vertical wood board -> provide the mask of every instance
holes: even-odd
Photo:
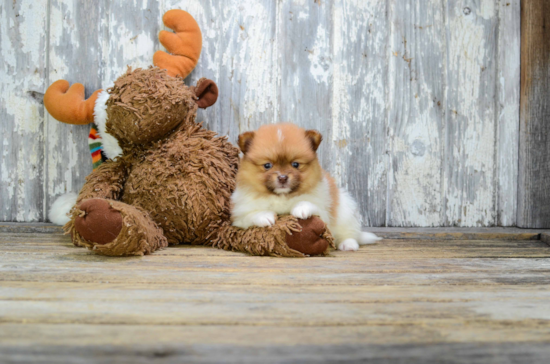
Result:
[[[447,40],[447,95],[446,99],[445,152],[443,188],[445,192],[445,219],[441,224],[445,226],[490,226],[496,224],[496,181],[495,174],[496,116],[497,37],[498,23],[498,9],[496,0],[448,0],[446,12]]]
[[[446,43],[445,8],[441,2],[432,0],[422,1],[391,1],[391,32],[389,81],[389,140],[390,150],[388,172],[389,177],[388,192],[388,226],[439,226],[442,222],[442,168],[444,164],[443,144],[444,140],[446,91]]]
[[[47,29],[48,0],[3,1],[0,5],[0,216],[0,221],[42,221],[44,217],[43,165],[44,155],[44,108],[42,102],[42,92],[45,86],[47,39],[45,29]]]
[[[70,84],[81,83],[85,86],[87,98],[96,90],[102,88],[102,80],[105,69],[102,59],[103,45],[102,41],[107,21],[106,1],[82,2],[70,0],[50,0],[49,57],[48,83],[45,88],[59,79],[66,79]],[[73,125],[61,123],[52,117],[46,112],[45,135],[46,143],[44,164],[45,168],[45,185],[46,202],[48,209],[59,195],[69,192],[78,192],[82,186],[85,178],[92,171],[92,166],[88,143],[89,125]]]
[[[332,104],[332,118],[328,121],[333,135],[327,135],[325,141],[325,167],[332,172],[342,187],[347,188],[357,201],[363,218],[363,224],[371,226],[386,226],[387,204],[387,163],[388,159],[387,114],[389,109],[388,94],[388,41],[390,34],[387,3],[385,0],[358,1],[347,1],[339,0],[334,2],[332,14],[333,47]]]
[[[519,167],[518,209],[518,227],[550,227],[550,85],[550,5],[546,0],[522,1],[521,17],[522,37],[521,50],[522,58],[521,81],[521,109]]]

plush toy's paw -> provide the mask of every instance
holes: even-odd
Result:
[[[259,212],[254,214],[251,219],[252,223],[256,226],[261,227],[266,227],[274,225],[276,220],[276,214],[270,211],[262,211],[264,212]]]
[[[292,235],[287,235],[286,242],[289,247],[304,254],[311,255],[319,255],[325,253],[329,245],[329,241],[324,236],[327,230],[326,225],[319,217],[311,217],[304,220],[298,220],[298,221],[302,228],[302,232],[293,232]]]
[[[338,249],[342,251],[357,251],[359,248],[359,243],[354,239],[345,239],[345,240],[341,242],[338,246]]]
[[[84,200],[78,205],[78,209],[82,211],[81,215],[76,217],[74,223],[76,231],[86,240],[102,245],[109,243],[115,240],[119,234],[122,228],[122,217],[120,212],[112,208],[107,200],[96,198]]]
[[[318,212],[318,210],[317,206],[310,202],[306,201],[302,201],[295,205],[295,206],[292,210],[291,215],[299,219],[307,219]]]

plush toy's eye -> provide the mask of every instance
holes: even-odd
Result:
[[[266,163],[265,165],[264,163],[264,168],[267,170],[271,169],[273,167],[272,163]]]
[[[297,168],[301,165],[297,162],[293,162],[292,165],[292,167]]]

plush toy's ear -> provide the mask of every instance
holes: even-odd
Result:
[[[318,148],[322,140],[322,136],[318,131],[314,130],[306,130],[305,134],[308,139],[310,140],[313,151],[317,151]]]
[[[243,153],[244,154],[246,154],[249,150],[252,143],[253,137],[254,139],[255,133],[253,132],[247,132],[240,134],[238,138],[238,143],[239,147]]]
[[[195,89],[195,95],[199,98],[196,102],[199,108],[203,108],[204,109],[213,105],[217,101],[218,95],[218,88],[215,82],[211,80],[207,79],[200,79]]]

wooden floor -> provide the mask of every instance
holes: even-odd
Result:
[[[362,247],[357,253],[335,252],[328,258],[289,259],[254,257],[202,247],[173,247],[142,258],[105,258],[72,246],[68,237],[57,234],[21,233],[0,233],[0,363],[46,362],[199,363],[235,362],[260,363],[361,362],[367,359],[375,363],[548,363],[550,356],[550,246],[540,240],[440,240],[387,239],[375,246]]]

